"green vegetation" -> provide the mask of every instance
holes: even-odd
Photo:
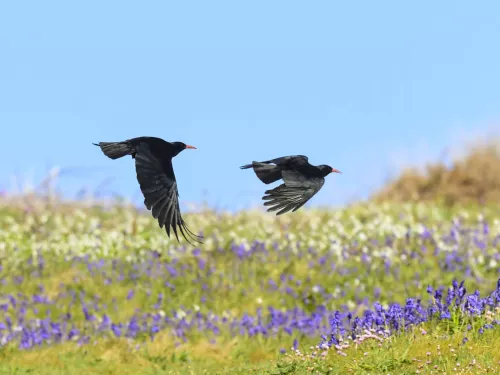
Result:
[[[343,344],[326,349],[316,347],[332,332],[331,319],[335,310],[361,317],[379,301],[386,310],[393,303],[404,305],[408,297],[420,298],[425,309],[434,301],[426,287],[444,287],[443,296],[453,280],[464,280],[468,296],[477,288],[483,298],[495,290],[499,272],[498,242],[500,231],[497,207],[463,209],[423,204],[364,204],[333,211],[309,210],[279,217],[258,212],[243,212],[235,215],[209,212],[187,215],[186,220],[193,229],[203,228],[207,241],[198,249],[170,240],[148,215],[119,205],[108,209],[76,205],[47,205],[39,200],[28,207],[4,199],[0,215],[0,259],[1,263],[0,324],[0,374],[312,374],[414,374],[475,374],[500,372],[498,325],[500,307],[489,307],[472,316],[461,310],[450,309],[450,318],[432,317],[420,323],[411,321],[406,332],[392,328],[387,336],[375,327],[369,337],[358,333],[354,342],[346,332]]]

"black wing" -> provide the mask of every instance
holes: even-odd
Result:
[[[201,237],[193,234],[186,224],[181,215],[178,198],[179,194],[171,160],[163,162],[153,155],[149,147],[146,143],[139,143],[135,159],[137,178],[142,192],[145,198],[144,203],[149,211],[152,209],[152,216],[157,219],[160,227],[164,226],[169,238],[171,227],[178,241],[179,241],[177,230],[179,228],[184,238],[190,243],[189,238],[197,242],[200,242]]]
[[[283,165],[287,165],[289,166],[301,164],[308,164],[308,157],[303,155],[293,155],[291,156],[286,156],[278,158],[273,159],[265,162],[263,163],[272,163],[280,166]]]
[[[262,199],[268,202],[263,203],[266,206],[272,206],[266,211],[270,212],[279,210],[278,216],[291,210],[296,211],[315,195],[322,187],[325,181],[324,178],[318,177],[307,177],[298,171],[290,170],[286,170],[282,172],[283,179],[285,183],[271,190],[266,190],[265,195]]]

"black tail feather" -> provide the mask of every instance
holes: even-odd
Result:
[[[248,164],[240,167],[242,169],[247,169],[252,168],[259,179],[266,184],[272,183],[282,178],[281,172],[281,168],[275,165],[271,165],[269,161],[267,162],[258,162],[254,161],[252,164]]]
[[[100,147],[103,153],[107,156],[112,159],[117,159],[127,155],[132,155],[133,151],[129,143],[125,141],[126,142],[100,142],[99,144],[93,143],[95,145]]]

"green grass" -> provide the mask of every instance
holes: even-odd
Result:
[[[356,347],[345,350],[345,356],[338,354],[333,350],[328,351],[327,355],[314,359],[309,357],[313,350],[307,349],[302,351],[303,355],[277,355],[246,340],[235,340],[223,346],[213,346],[205,342],[173,348],[166,340],[148,344],[139,350],[131,350],[130,344],[123,340],[110,340],[104,343],[83,347],[71,344],[46,348],[33,351],[3,350],[0,355],[0,374],[147,374],[342,374],[473,374],[500,373],[500,336],[498,332],[490,331],[480,336],[472,337],[466,345],[462,345],[463,334],[450,335],[446,332],[437,331],[423,335],[418,329],[414,332],[394,338],[379,345],[378,342],[366,342]]]
[[[89,329],[79,304],[72,304],[70,293],[84,292],[86,303],[97,300],[103,310],[94,312],[98,320],[106,313],[114,321],[127,321],[138,308],[145,312],[191,309],[235,317],[247,312],[254,315],[259,307],[271,306],[284,310],[298,307],[311,312],[320,304],[330,309],[357,308],[358,316],[376,300],[384,304],[395,302],[404,303],[407,297],[421,297],[427,301],[426,286],[448,286],[453,279],[465,279],[468,292],[478,288],[482,293],[492,291],[499,276],[499,266],[494,262],[499,251],[494,237],[500,233],[499,207],[448,208],[429,205],[360,205],[336,211],[308,210],[278,217],[257,212],[243,212],[235,215],[210,212],[186,215],[187,224],[196,231],[202,229],[206,238],[199,257],[193,255],[193,248],[168,239],[151,217],[122,207],[110,209],[34,205],[30,212],[6,203],[0,210],[0,254],[3,303],[7,294],[31,296],[41,292],[56,303],[28,310],[25,319],[70,312],[75,324],[83,330]],[[0,349],[0,374],[325,374],[449,374],[500,373],[500,335],[497,328],[478,335],[476,328],[468,332],[457,320],[447,324],[431,322],[425,326],[427,334],[422,334],[420,328],[378,344],[369,340],[359,345],[352,344],[341,354],[332,349],[320,359],[311,357],[321,337],[281,333],[271,337],[239,335],[233,337],[224,329],[219,333],[189,331],[186,342],[180,342],[167,330],[160,331],[153,341],[144,336],[133,341],[108,334],[91,338],[90,344],[81,346],[73,341],[21,351],[15,342]],[[267,288],[269,279],[279,283],[281,275],[292,275],[300,284],[291,283],[295,296]],[[236,257],[232,244],[249,248],[255,240],[270,252],[258,252],[242,260]],[[104,260],[104,272],[92,270],[85,263],[69,261],[73,255],[86,256],[95,261]],[[446,258],[455,249],[465,262],[455,262],[452,270],[447,267]],[[462,231],[455,242],[446,239],[457,221]],[[175,276],[159,272],[168,263],[180,272]],[[302,356],[290,351],[294,338],[299,340]],[[153,307],[160,292],[165,295],[158,309]],[[421,235],[424,226],[435,233],[428,238]],[[148,263],[150,250],[162,256]],[[484,242],[487,248],[482,252],[475,240]],[[111,268],[112,259],[121,261],[116,269]],[[489,233],[483,233],[483,222],[489,223]],[[206,262],[205,268],[199,268],[199,258]],[[5,315],[15,319],[15,312],[9,311]],[[320,261],[324,255],[329,258],[323,265]],[[287,355],[279,353],[282,347],[287,350]],[[126,299],[132,289],[134,297]],[[466,335],[469,341],[460,345]]]

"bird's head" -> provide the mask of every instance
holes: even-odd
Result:
[[[182,142],[171,142],[171,143],[173,146],[175,151],[175,155],[179,154],[182,151],[186,149],[196,149],[196,147],[189,145],[186,144]]]
[[[324,177],[330,174],[331,173],[340,173],[342,172],[328,165],[321,165],[317,167],[320,169],[320,170],[323,176]]]

